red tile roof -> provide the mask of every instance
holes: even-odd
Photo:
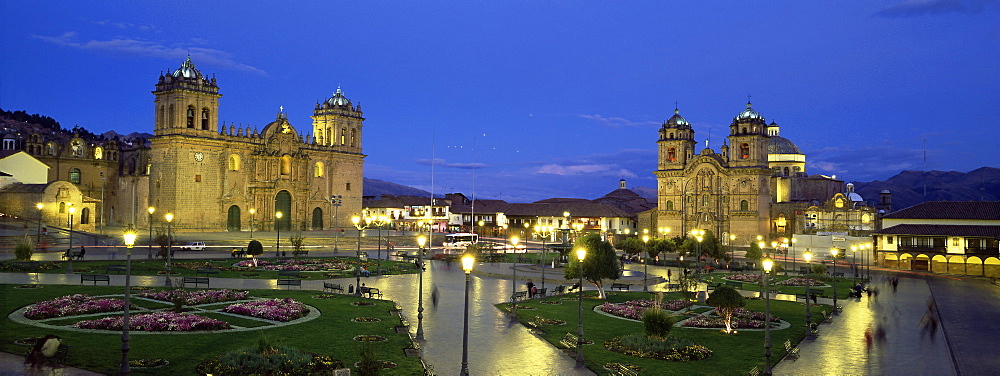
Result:
[[[898,219],[957,219],[980,220],[1000,220],[1000,201],[932,201],[926,202],[888,214],[883,218]]]
[[[939,225],[917,224],[901,224],[873,232],[876,234],[907,235],[947,236],[974,237],[981,237],[1000,238],[1000,226],[970,225]]]

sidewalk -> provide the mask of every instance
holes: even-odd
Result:
[[[39,369],[35,370],[31,370],[28,366],[24,364],[24,356],[12,354],[4,352],[0,352],[0,376],[28,375],[37,376],[79,376],[102,375],[102,374],[76,368],[59,366],[54,367],[49,365],[43,366]]]

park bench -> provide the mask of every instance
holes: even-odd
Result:
[[[630,287],[630,285],[621,283],[613,283],[611,287],[612,290],[625,291],[629,291]]]
[[[197,288],[200,284],[204,284],[209,287],[210,285],[209,277],[185,276],[182,279],[182,285],[194,284]]]
[[[808,266],[804,266],[799,268],[799,274],[806,275],[810,273],[811,271],[809,267]]]
[[[196,269],[196,275],[203,275],[201,274],[208,275],[213,275],[218,276],[219,272],[221,272],[217,269],[211,268],[198,268],[200,269]]]
[[[519,301],[524,300],[528,292],[524,291],[516,291],[518,292],[514,292],[511,296],[511,301]]]
[[[540,288],[542,289],[538,289],[535,295],[537,297],[542,297],[546,296],[547,290],[547,288]]]
[[[281,277],[291,277],[300,278],[302,277],[299,271],[293,270],[281,270],[279,271],[278,272],[278,276]]]
[[[561,295],[565,293],[565,287],[564,285],[560,285],[553,289],[552,295]]]
[[[736,289],[741,289],[743,288],[743,284],[742,282],[734,281],[725,281],[725,285],[732,287]]]
[[[294,257],[303,256],[308,256],[308,250],[293,250],[292,254],[293,254]]]
[[[111,272],[115,272],[116,274],[120,274],[126,271],[126,265],[108,265],[104,268],[106,269],[106,273],[110,274]]]
[[[324,291],[329,290],[332,292],[337,292],[343,294],[344,290],[341,284],[337,283],[324,282]]]
[[[753,367],[748,373],[749,376],[760,376],[761,374],[759,367]]]
[[[667,290],[680,290],[681,286],[679,283],[668,283],[667,286]]]
[[[84,282],[89,281],[96,285],[100,281],[105,283],[110,284],[110,279],[108,275],[94,274],[81,274],[81,284]]]
[[[571,333],[567,332],[561,340],[560,339],[560,344],[567,349],[576,350],[579,342],[579,337]]]
[[[829,275],[833,277],[845,278],[844,277],[845,273],[843,272],[838,272],[834,273],[832,271]]]
[[[281,287],[282,286],[286,286],[286,288],[292,286],[298,286],[300,289],[302,281],[298,279],[277,279],[276,282],[277,286]]]
[[[84,256],[84,255],[83,251],[76,250],[76,251],[72,250],[68,250],[68,251],[62,254],[60,258],[65,258],[70,260],[74,259],[81,260]]]
[[[610,363],[606,368],[610,371],[609,374],[611,376],[637,376],[639,373],[631,369],[627,366],[623,364],[619,363]]]
[[[368,298],[372,298],[377,295],[380,299],[382,296],[382,294],[378,288],[366,287],[360,287],[359,290],[359,295],[367,295]]]
[[[784,343],[784,345],[787,355],[792,358],[797,359],[798,359],[799,355],[799,348],[791,343],[790,340],[786,339]]]
[[[231,253],[231,258],[238,258],[236,257],[242,258],[246,256],[246,251],[241,249],[234,249]]]

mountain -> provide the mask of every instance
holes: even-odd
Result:
[[[927,201],[995,201],[1000,200],[1000,169],[991,167],[984,167],[965,173],[954,171],[917,171],[905,170],[894,176],[884,181],[862,182],[855,182],[855,191],[870,202],[878,202],[879,194],[882,190],[889,190],[892,194],[893,211],[903,209]],[[926,197],[924,193],[926,186]]]
[[[373,196],[390,195],[399,196],[406,195],[413,196],[430,197],[430,193],[426,191],[403,185],[376,179],[363,178],[363,196]]]
[[[657,202],[658,197],[657,196],[657,191],[656,187],[649,187],[640,186],[636,187],[629,188],[634,192],[642,197],[654,201],[652,202]]]

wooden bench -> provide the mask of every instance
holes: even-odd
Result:
[[[609,374],[611,376],[637,376],[639,373],[633,370],[627,366],[623,364],[619,363],[610,363],[606,368],[610,371]]]
[[[561,345],[568,349],[576,350],[579,343],[579,337],[571,333],[567,332],[564,336],[560,341]]]
[[[110,274],[111,272],[115,272],[116,274],[120,274],[125,272],[126,270],[126,265],[108,265],[104,268],[106,269],[106,273]]]
[[[372,298],[377,295],[380,299],[382,296],[382,294],[378,288],[366,287],[360,287],[359,290],[359,294],[362,295],[367,295],[368,298]]]
[[[334,283],[324,282],[324,291],[329,290],[332,292],[337,292],[343,295],[344,291],[344,290],[341,284],[337,283],[336,284]]]
[[[239,250],[235,250],[231,251],[231,258],[235,258],[239,257],[242,258],[246,256],[246,251],[241,249]]]
[[[213,275],[218,276],[219,272],[221,272],[217,269],[211,268],[198,268],[200,269],[196,269],[196,275],[203,275],[201,274],[208,275]]]
[[[828,274],[833,277],[835,277],[844,278],[845,273],[843,272],[838,272],[834,273],[832,272]]]
[[[681,286],[679,283],[669,283],[665,286],[667,286],[667,290],[680,290]]]
[[[206,286],[210,286],[210,278],[208,277],[186,276],[182,277],[182,285],[194,284],[196,288],[201,284],[205,284]]]
[[[281,277],[289,277],[300,278],[302,277],[300,272],[295,270],[281,270],[279,271],[278,272],[278,276]]]
[[[630,285],[621,283],[613,283],[611,287],[612,290],[625,291],[629,291],[630,289]]]
[[[784,345],[787,355],[788,356],[795,359],[798,359],[799,355],[799,348],[791,343],[790,340],[786,339],[784,343]]]
[[[294,250],[292,253],[294,257],[303,256],[308,256],[308,250]]]
[[[83,252],[81,251],[77,251],[69,250],[61,255],[61,258],[65,258],[70,260],[74,259],[81,260],[84,256]]]
[[[288,287],[293,286],[298,286],[300,289],[302,281],[298,279],[277,279],[276,283],[278,287],[284,286]]]
[[[564,285],[560,285],[553,289],[552,295],[561,295],[565,293],[565,291],[566,287]]]
[[[110,278],[108,275],[94,274],[81,274],[81,283],[88,281],[92,281],[95,286],[99,281],[107,283],[109,286],[110,282]]]
[[[547,290],[547,288],[540,288],[542,289],[537,289],[535,296],[539,297],[543,297],[546,296]]]
[[[760,376],[761,374],[759,367],[753,367],[748,373],[749,376]]]
[[[511,296],[511,301],[519,301],[524,300],[528,292],[524,291],[516,291],[518,292],[514,292]]]

